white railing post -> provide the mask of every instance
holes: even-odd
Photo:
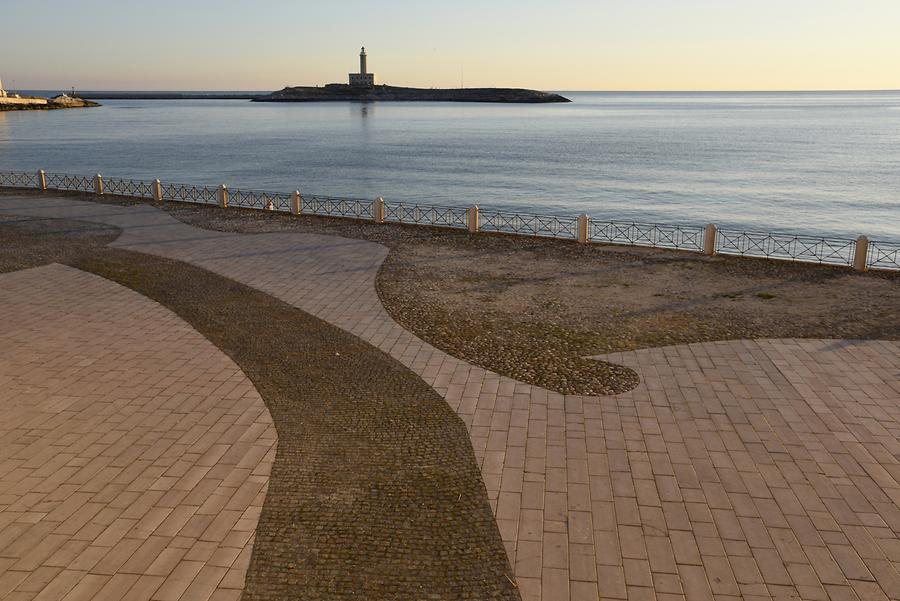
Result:
[[[479,215],[479,207],[476,205],[468,208],[467,213],[468,231],[471,233],[476,233],[480,230]]]
[[[103,195],[104,193],[103,180],[101,174],[96,174],[94,177],[94,190],[95,194],[99,195]]]
[[[302,198],[301,194],[299,190],[295,190],[292,195],[291,208],[291,213],[296,216],[300,216],[302,209]]]
[[[705,229],[702,249],[702,253],[706,255],[712,256],[716,254],[716,243],[718,230],[716,224],[708,224]]]
[[[152,195],[154,200],[158,202],[163,202],[163,192],[161,182],[158,178],[151,184]]]
[[[47,191],[46,172],[42,169],[37,171],[36,176],[36,180],[37,188],[42,191]]]
[[[583,244],[587,243],[589,240],[590,216],[583,214],[578,217],[577,226],[577,241]]]
[[[385,219],[385,203],[383,197],[378,197],[373,203],[373,221],[376,223],[384,223]]]
[[[853,261],[853,268],[858,271],[868,271],[868,259],[869,241],[866,236],[859,236],[857,240]]]
[[[218,189],[217,194],[217,200],[220,207],[224,208],[228,208],[228,190],[226,185],[222,184]]]

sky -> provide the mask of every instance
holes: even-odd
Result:
[[[0,0],[0,75],[7,89],[180,90],[274,90],[289,85],[312,85],[345,81],[348,72],[357,71],[359,47],[365,44],[379,83],[425,87],[522,87],[551,90],[787,90],[900,89],[900,0],[442,0],[263,0],[236,2],[228,0],[44,0],[40,3]]]

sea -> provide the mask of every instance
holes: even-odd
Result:
[[[0,170],[55,172],[201,184],[367,199],[377,198],[428,205],[468,206],[552,215],[590,214],[594,219],[680,224],[714,224],[743,230],[900,240],[900,91],[879,92],[699,93],[560,92],[574,101],[569,104],[522,105],[433,103],[255,103],[243,100],[108,100],[95,109],[0,113]]]

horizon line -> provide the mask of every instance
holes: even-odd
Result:
[[[896,88],[833,88],[811,89],[663,89],[596,89],[534,88],[542,91],[555,92],[598,93],[825,93],[848,92],[900,92],[900,87]],[[202,89],[152,88],[130,88],[126,89],[106,88],[82,88],[82,92],[104,92],[117,93],[142,92],[211,93],[229,93],[242,94],[277,91],[277,90]],[[424,89],[475,89],[504,88],[516,88],[513,86],[492,86],[438,87],[432,86]],[[28,91],[39,91],[43,92],[56,91],[58,88],[40,88],[18,87],[14,89],[6,89],[7,92]],[[71,85],[60,89],[65,92],[73,89]],[[75,92],[79,93],[79,88],[75,86]],[[519,87],[518,89],[528,89]]]

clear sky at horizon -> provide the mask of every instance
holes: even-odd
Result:
[[[359,45],[368,47],[370,68],[382,83],[428,87],[512,86],[554,90],[763,90],[900,89],[900,0],[555,0],[455,0],[448,2],[401,0],[318,2],[283,0],[236,2],[225,0],[158,0],[149,3],[126,0],[46,0],[39,4],[4,0],[0,20],[0,76],[7,88],[33,89],[214,90],[268,90],[290,85],[311,85],[345,81],[347,72],[356,70]]]

